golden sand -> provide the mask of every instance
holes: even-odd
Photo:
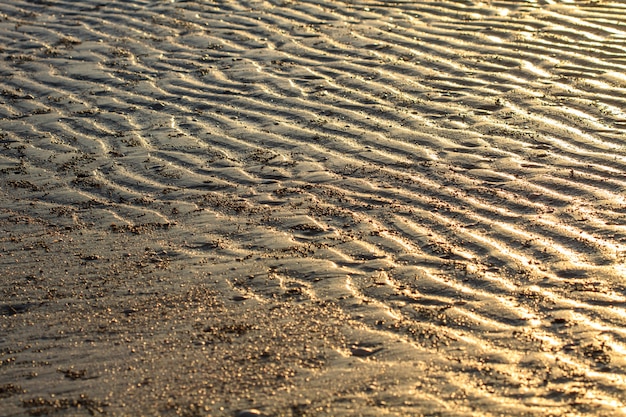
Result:
[[[618,416],[626,414],[626,176],[626,6],[612,1],[350,1],[346,0],[258,1],[6,1],[0,3],[0,415],[114,415],[231,416],[259,413],[268,416]]]

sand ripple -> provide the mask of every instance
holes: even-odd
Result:
[[[251,297],[268,300],[285,291],[338,306],[354,328],[368,329],[387,346],[394,340],[406,342],[401,353],[382,349],[378,361],[400,372],[403,364],[429,363],[428,384],[418,375],[402,375],[404,399],[420,391],[425,405],[393,410],[468,414],[577,414],[620,415],[626,408],[625,207],[626,135],[626,9],[617,2],[496,1],[492,2],[273,1],[187,2],[138,1],[134,2],[14,1],[0,5],[0,188],[3,212],[26,213],[67,228],[108,230],[141,226],[166,227],[179,250]],[[238,265],[236,272],[218,265]]]

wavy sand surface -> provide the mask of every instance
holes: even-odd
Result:
[[[228,416],[252,407],[272,416],[407,415],[626,415],[626,147],[626,7],[619,2],[499,1],[128,1],[12,0],[0,4],[0,407],[5,415],[137,415]]]

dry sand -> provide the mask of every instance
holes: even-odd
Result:
[[[532,416],[626,416],[626,6],[613,1],[363,1],[359,0],[245,1],[138,1],[6,0],[0,9],[0,415],[114,415],[230,416],[253,408],[268,416]]]

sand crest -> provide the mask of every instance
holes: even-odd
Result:
[[[46,415],[313,416],[626,415],[626,200],[626,113],[626,10],[621,2],[499,1],[388,2],[376,1],[117,1],[95,2],[9,0],[0,6],[0,415]]]

